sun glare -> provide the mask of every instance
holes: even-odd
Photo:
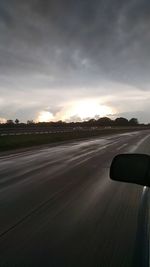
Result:
[[[100,104],[99,101],[94,99],[95,100],[85,100],[79,101],[75,103],[72,104],[66,111],[63,115],[63,120],[66,120],[73,117],[78,117],[82,120],[86,119],[93,118],[96,116],[98,116],[103,117],[114,113],[111,107],[110,107],[106,105]]]
[[[41,111],[39,114],[37,121],[40,122],[48,122],[53,120],[53,114],[51,112],[47,111]]]
[[[0,118],[0,123],[6,123],[7,120],[4,118]]]
[[[42,122],[59,121],[59,120],[66,121],[73,121],[86,120],[94,118],[96,118],[96,116],[101,117],[107,116],[111,114],[112,115],[114,114],[114,110],[110,107],[106,105],[102,104],[100,104],[99,100],[95,99],[85,99],[87,100],[82,100],[75,102],[70,103],[65,105],[66,106],[54,115],[49,111],[41,111],[38,116],[37,120],[38,122]]]

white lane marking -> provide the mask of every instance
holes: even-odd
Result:
[[[129,144],[127,143],[126,143],[122,145],[115,150],[120,150]]]
[[[138,147],[145,141],[150,137],[150,134],[149,134],[142,139],[128,151],[131,153],[135,152]]]

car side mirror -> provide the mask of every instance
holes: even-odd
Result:
[[[149,186],[150,188],[150,156],[145,154],[120,154],[116,156],[115,157],[111,163],[110,172],[110,178],[113,180],[125,182],[129,183],[133,183],[145,186]]]

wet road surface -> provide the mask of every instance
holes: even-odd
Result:
[[[76,141],[65,143],[55,146],[46,146],[35,149],[0,156],[0,266],[62,266],[66,267],[95,266],[125,266],[129,267],[133,265],[133,258],[135,247],[138,211],[143,187],[139,186],[111,181],[109,178],[109,169],[112,158],[119,153],[134,152],[150,154],[150,132],[143,131],[102,137],[88,140]]]

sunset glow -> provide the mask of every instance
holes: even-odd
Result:
[[[111,114],[112,116],[113,112],[112,109],[109,107],[105,105],[100,104],[97,100],[86,100],[84,101],[79,101],[79,102],[74,104],[70,111],[70,116],[78,116],[83,120],[87,118],[95,118],[93,117],[98,116],[103,117]]]
[[[94,118],[107,116],[112,115],[115,113],[114,109],[104,104],[100,104],[99,100],[97,99],[84,99],[86,100],[81,100],[74,102],[66,104],[66,106],[60,110],[60,112],[55,113],[57,114],[52,114],[51,111],[42,111],[40,112],[36,121],[40,122],[59,121],[59,120],[66,121],[81,121]]]
[[[37,117],[37,122],[48,122],[53,120],[53,114],[48,111],[41,111],[39,114],[38,119]]]

